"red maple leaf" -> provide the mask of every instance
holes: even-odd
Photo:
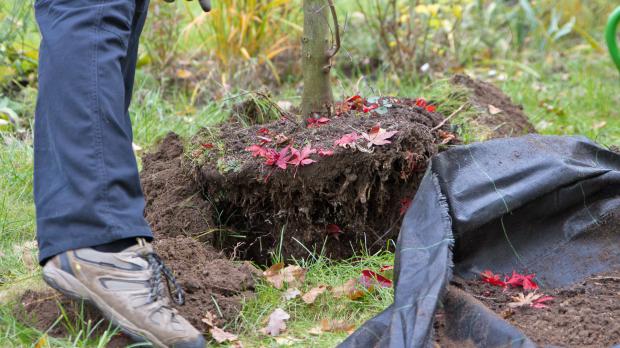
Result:
[[[358,134],[354,132],[343,135],[340,139],[339,139],[334,142],[334,146],[340,146],[345,148],[348,147],[353,147],[353,145],[361,136]]]
[[[372,127],[369,133],[362,133],[362,136],[369,142],[367,147],[371,147],[373,145],[385,145],[391,143],[391,141],[387,140],[397,133],[397,131],[387,131],[384,129],[380,128],[380,123]]]
[[[480,274],[482,279],[482,281],[495,286],[504,287],[506,286],[506,282],[502,281],[499,274],[495,274],[490,270],[486,270]]]
[[[368,289],[370,289],[378,284],[381,287],[392,287],[392,281],[381,275],[373,271],[369,270],[363,270],[359,279],[359,283]]]
[[[266,158],[265,164],[271,166],[275,165],[283,170],[287,169],[287,164],[289,160],[292,156],[289,152],[290,146],[284,148],[279,152],[274,151],[276,150],[269,149],[264,157]]]
[[[539,288],[537,284],[533,280],[535,274],[524,275],[520,274],[514,271],[511,277],[506,279],[505,282],[507,285],[511,285],[513,287],[523,287],[524,290],[535,290]]]
[[[363,112],[366,113],[367,113],[378,108],[380,106],[376,103],[365,106],[363,106],[362,109]]]
[[[333,150],[319,149],[317,149],[317,154],[322,157],[326,157],[333,156],[334,152]]]
[[[424,108],[427,106],[427,101],[425,99],[421,98],[417,98],[415,102],[415,105],[419,107]]]
[[[320,126],[330,122],[330,119],[325,117],[320,117],[322,118],[309,118],[306,120],[307,126],[307,128],[315,128],[320,127]]]
[[[554,297],[550,296],[543,296],[533,301],[531,305],[529,306],[539,309],[546,308],[549,307],[545,304],[543,303],[550,301],[554,299]]]
[[[265,157],[267,154],[268,150],[259,145],[253,145],[248,147],[244,150],[251,152],[253,157]]]
[[[311,148],[311,145],[307,145],[300,151],[291,147],[292,156],[288,164],[296,166],[304,166],[316,162],[308,156],[317,152],[316,149]]]

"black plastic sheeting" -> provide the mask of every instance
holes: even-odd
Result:
[[[405,216],[398,239],[395,260],[395,297],[392,305],[367,322],[343,342],[340,347],[432,347],[434,313],[441,303],[445,308],[447,333],[451,339],[466,341],[480,347],[535,347],[534,343],[521,332],[458,289],[446,291],[453,272],[464,278],[473,278],[486,268],[502,274],[516,270],[536,273],[538,283],[543,287],[558,287],[572,284],[596,273],[620,269],[620,227],[614,232],[598,233],[596,227],[616,211],[620,212],[620,155],[602,147],[583,137],[566,137],[530,135],[524,137],[502,139],[456,147],[435,156],[432,160],[409,210]]]

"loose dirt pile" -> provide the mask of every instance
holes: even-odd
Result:
[[[514,290],[507,290],[484,283],[478,280],[468,280],[456,279],[452,284],[465,290],[510,323],[521,330],[536,343],[542,346],[550,345],[564,347],[609,347],[620,342],[620,271],[596,275],[572,286],[559,289],[541,289],[537,292],[554,297],[553,301],[547,302],[548,308],[539,309],[525,306],[512,309],[508,305],[520,291]],[[438,321],[435,327],[442,327],[442,323]]]
[[[522,105],[515,105],[509,97],[496,87],[489,83],[479,80],[475,80],[466,75],[458,74],[451,79],[451,83],[456,86],[461,86],[470,91],[469,99],[476,108],[477,112],[475,116],[468,120],[468,127],[472,129],[476,129],[476,138],[485,140],[494,138],[513,137],[536,132],[534,126],[529,122],[527,116],[524,114]]]

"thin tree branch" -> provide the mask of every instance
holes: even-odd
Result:
[[[334,46],[330,50],[328,53],[328,58],[330,58],[334,57],[339,50],[341,46],[340,35],[337,13],[334,5],[333,0],[327,0],[327,1],[329,5],[334,24],[334,35],[335,33]]]
[[[448,120],[449,120],[457,114],[466,107],[469,103],[470,102],[467,102],[461,105],[461,106],[450,115],[447,117],[436,126],[431,129],[431,131],[435,131],[440,129],[441,127],[445,125]]]

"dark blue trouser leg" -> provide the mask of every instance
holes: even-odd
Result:
[[[41,261],[67,250],[98,245],[130,237],[152,237],[151,231],[143,216],[144,201],[132,146],[132,132],[128,109],[133,86],[139,37],[146,17],[149,0],[36,0],[35,13],[42,37],[39,62],[39,93],[35,117],[35,148],[34,191],[37,219],[37,235]]]

